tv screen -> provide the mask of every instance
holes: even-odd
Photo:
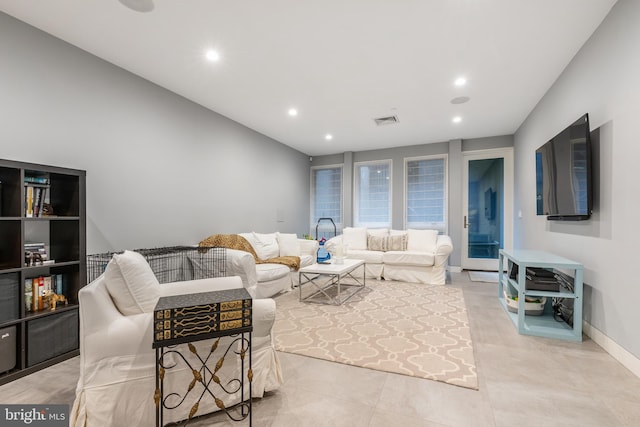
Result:
[[[538,215],[547,215],[548,220],[584,220],[589,219],[592,209],[591,178],[591,146],[588,113],[584,115],[542,146],[536,150],[536,202]]]

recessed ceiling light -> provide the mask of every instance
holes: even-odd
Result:
[[[325,140],[332,140],[333,138],[334,137],[330,134],[326,134],[325,136]]]
[[[458,87],[464,86],[467,82],[466,78],[462,77],[459,77],[454,81],[454,85]]]
[[[217,62],[220,58],[220,56],[218,52],[214,50],[208,50],[206,53],[206,59],[212,62]]]
[[[453,123],[460,123],[462,120],[463,119],[459,116],[455,116],[452,120]]]
[[[293,108],[291,108],[288,110],[288,114],[293,117],[297,116],[298,114],[298,113],[297,109]]]

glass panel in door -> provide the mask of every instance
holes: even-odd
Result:
[[[504,232],[504,157],[473,160],[468,161],[468,203],[466,229],[468,241],[466,258],[470,260],[479,260],[476,264],[478,268],[496,270],[498,265],[495,261],[482,264],[481,260],[497,260],[499,249],[504,248],[505,237]]]

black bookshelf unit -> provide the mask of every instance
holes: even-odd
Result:
[[[0,338],[0,384],[4,384],[79,354],[78,292],[86,283],[86,171],[6,160],[0,160]],[[63,296],[52,311],[47,304],[50,298],[37,298],[43,294],[52,293]]]

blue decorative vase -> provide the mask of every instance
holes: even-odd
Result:
[[[317,263],[329,263],[331,257],[329,253],[324,246],[326,239],[323,238],[319,243],[319,247],[317,253]]]

